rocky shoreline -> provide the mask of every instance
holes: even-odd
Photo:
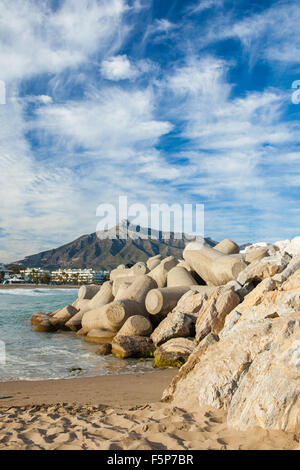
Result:
[[[36,313],[31,320],[33,331],[56,331],[60,329],[72,330],[86,341],[99,344],[99,354],[112,354],[119,358],[136,357],[153,357],[154,367],[180,367],[179,371],[163,393],[162,400],[178,407],[184,402],[186,409],[209,406],[227,412],[227,424],[241,430],[255,427],[300,433],[300,236],[292,240],[279,241],[273,244],[257,244],[249,246],[241,254],[238,245],[227,238],[213,248],[205,243],[192,242],[183,250],[183,259],[178,260],[171,256],[164,259],[159,255],[149,258],[146,263],[140,262],[127,269],[123,264],[111,272],[110,279],[101,286],[84,286],[79,289],[78,298],[73,304],[52,313]]]

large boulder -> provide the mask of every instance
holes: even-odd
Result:
[[[287,254],[283,255],[279,253],[274,256],[270,257],[266,257],[258,261],[254,261],[250,264],[241,272],[237,278],[237,281],[242,285],[252,281],[259,282],[268,277],[272,277],[274,275],[283,271],[291,260],[291,257]]]
[[[292,256],[296,256],[300,255],[300,236],[298,236],[291,240],[289,240],[289,239],[276,242],[275,243],[274,245],[278,247],[282,253],[286,252]]]
[[[31,321],[32,331],[35,332],[52,332],[57,330],[58,328],[56,327],[50,322],[51,316],[47,314],[40,313],[36,313],[31,317]]]
[[[279,290],[287,291],[290,290],[296,289],[300,289],[300,269],[298,269],[290,275],[288,279],[283,282],[279,288]]]
[[[196,243],[193,242],[188,244],[183,253],[184,258],[204,281],[208,284],[217,286],[226,284],[229,281],[237,279],[241,271],[243,271],[246,267],[246,263],[241,259],[240,255],[227,255],[220,252],[219,251],[204,244]]]
[[[209,295],[214,292],[219,288],[212,286],[192,286],[192,288],[185,294],[181,297],[173,311],[179,311],[179,312],[188,314],[194,317],[195,321],[196,321],[199,312],[203,305],[207,300]]]
[[[283,326],[268,348],[256,356],[249,366],[247,372],[232,397],[228,410],[228,424],[240,430],[260,426],[266,429],[281,430],[299,433],[300,429],[300,319],[297,315],[284,322]]]
[[[279,281],[280,282],[284,282],[298,270],[300,269],[300,255],[293,257],[284,270],[278,274],[277,274],[272,278]]]
[[[154,353],[154,367],[162,368],[171,367],[181,367],[192,353],[195,347],[194,342],[190,339],[180,337],[171,339],[156,349]]]
[[[191,355],[186,363],[164,392],[163,399],[179,406],[185,403],[185,408],[194,410],[198,406],[211,406],[228,410],[228,422],[241,429],[254,426],[262,426],[268,429],[280,429],[288,431],[299,430],[299,421],[300,417],[299,400],[300,385],[299,378],[299,344],[300,332],[299,315],[294,314],[288,317],[237,323],[220,341],[216,341],[204,347],[199,346]]]
[[[226,285],[225,287],[228,288],[233,288],[233,289],[237,294],[239,297],[241,302],[244,300],[245,296],[249,294],[255,287],[255,283],[253,282],[248,282],[243,286],[237,281],[229,281]]]
[[[179,312],[172,312],[163,320],[153,332],[151,336],[153,342],[157,347],[164,343],[173,338],[182,337],[189,337],[193,335],[195,330],[194,323],[194,319],[190,316],[186,314]]]
[[[152,357],[155,349],[155,347],[152,341],[149,337],[143,336],[129,336],[117,335],[112,342],[112,353],[115,357],[120,358],[137,357]]]
[[[263,302],[267,293],[272,292],[278,289],[279,285],[280,284],[271,278],[266,278],[260,283],[247,295],[245,297],[242,303],[241,303],[233,310],[227,316],[225,320],[225,325],[220,335],[227,333],[240,319],[243,315],[247,316],[247,312],[251,312],[253,308],[257,306]]]
[[[240,303],[240,298],[234,290],[234,288],[220,288],[211,294],[198,313],[196,324],[196,340],[198,343],[204,339],[208,334],[218,335],[224,326],[226,316]]]
[[[273,279],[269,278],[260,283],[245,299],[244,302],[237,306],[226,319],[225,326],[221,334],[222,335],[228,332],[232,328],[235,323],[240,322],[255,321],[270,318],[283,317],[300,311],[300,271],[296,271],[285,283],[281,285]]]

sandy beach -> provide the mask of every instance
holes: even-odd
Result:
[[[0,449],[54,450],[86,450],[90,449],[109,450],[151,450],[240,449],[299,449],[298,438],[292,433],[285,433],[281,431],[268,431],[258,428],[243,433],[226,426],[226,414],[222,411],[207,407],[187,412],[184,407],[180,408],[160,402],[161,393],[177,371],[173,369],[155,371],[147,374],[117,375],[87,378],[31,382],[27,381],[0,383]]]

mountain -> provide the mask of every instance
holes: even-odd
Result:
[[[149,257],[160,254],[164,257],[172,255],[178,258],[182,258],[182,252],[186,244],[190,240],[184,235],[177,239],[172,232],[168,238],[166,234],[147,228],[136,226],[130,226],[127,220],[114,228],[104,232],[94,233],[88,235],[84,235],[73,241],[60,247],[29,256],[17,262],[30,268],[40,267],[47,269],[70,268],[93,268],[96,270],[109,270],[114,268],[121,264],[134,263],[138,261],[146,261]],[[206,242],[213,246],[217,243],[209,238],[205,238]],[[151,233],[158,239],[144,238],[142,237]],[[121,239],[126,229],[127,223],[128,239]],[[115,234],[116,232],[116,237],[111,239],[103,237]]]

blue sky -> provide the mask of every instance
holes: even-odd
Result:
[[[65,0],[39,1],[25,0],[2,0],[0,6],[0,79],[6,83],[6,105],[0,105],[0,260],[6,262],[68,242],[83,234],[95,231],[97,223],[96,210],[100,203],[116,203],[119,196],[127,195],[130,203],[201,203],[205,205],[205,235],[218,240],[229,236],[239,243],[290,238],[299,234],[300,209],[299,202],[300,164],[300,105],[292,103],[292,82],[300,79],[300,5],[298,1],[152,0]]]

